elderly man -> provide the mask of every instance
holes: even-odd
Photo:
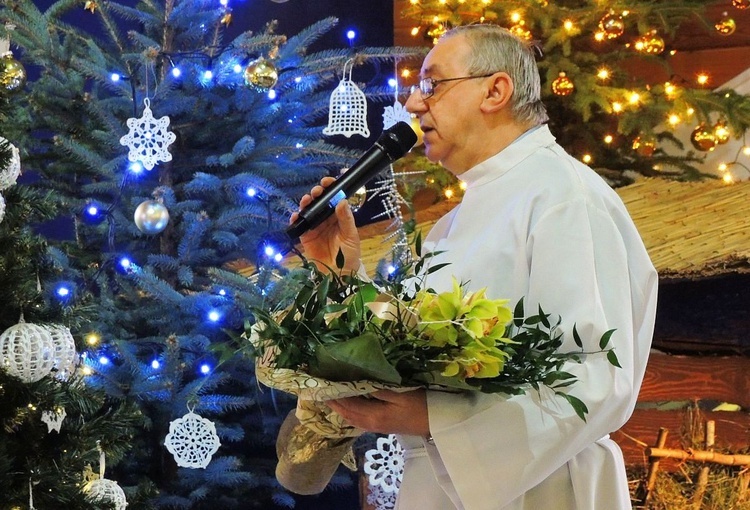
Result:
[[[489,298],[509,298],[512,303],[523,297],[527,310],[543,309],[563,318],[561,326],[568,339],[561,350],[575,351],[571,333],[574,322],[588,352],[598,350],[597,341],[607,329],[616,329],[611,341],[622,368],[613,367],[603,355],[588,355],[582,363],[564,367],[579,378],[572,392],[590,408],[585,423],[562,398],[544,391],[517,396],[416,390],[406,393],[378,392],[375,399],[358,398],[342,399],[329,404],[351,424],[370,431],[397,434],[406,451],[404,476],[398,499],[399,510],[537,510],[544,507],[561,510],[623,510],[631,508],[622,452],[607,434],[620,428],[632,413],[645,369],[653,331],[658,278],[635,227],[619,197],[593,171],[564,152],[545,124],[548,116],[540,99],[540,79],[532,47],[506,30],[492,25],[473,25],[450,30],[428,54],[422,66],[419,85],[412,90],[405,107],[420,118],[427,158],[444,166],[468,185],[462,202],[435,225],[425,240],[425,249],[440,252],[430,263],[449,265],[429,275],[426,284],[439,292],[451,289],[451,276],[467,284],[467,291],[487,287]],[[331,219],[301,237],[306,254],[331,266],[340,248],[345,256],[345,270],[359,270],[359,238],[349,206],[342,200]],[[302,209],[333,180],[326,178],[299,202]]]

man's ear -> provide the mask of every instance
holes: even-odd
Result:
[[[484,113],[491,113],[505,108],[510,102],[514,89],[514,85],[508,73],[500,72],[493,75],[490,85],[488,86],[486,95],[480,107]]]

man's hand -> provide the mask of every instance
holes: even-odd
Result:
[[[394,433],[407,435],[430,436],[426,395],[425,391],[420,389],[412,391],[399,393],[385,390],[378,391],[372,394],[374,398],[356,397],[333,400],[325,402],[328,406],[343,417],[347,424],[372,432],[386,434]]]
[[[359,270],[361,253],[360,246],[360,240],[351,208],[346,200],[342,200],[336,205],[335,214],[328,218],[317,227],[308,231],[299,238],[306,258],[313,262],[317,261],[332,268],[336,268],[336,257],[340,248],[344,257],[344,265],[343,270],[353,272]],[[319,185],[312,188],[309,194],[304,195],[300,201],[300,209],[304,209],[315,198],[321,195],[326,187],[336,180],[332,177],[324,177]],[[294,212],[289,220],[291,225],[298,217],[298,213]],[[319,267],[320,270],[325,271],[325,267]]]

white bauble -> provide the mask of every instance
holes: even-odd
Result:
[[[29,383],[38,381],[50,373],[55,363],[55,348],[50,331],[44,327],[24,322],[23,318],[19,323],[7,329],[0,336],[0,355],[2,359],[2,366],[12,375],[18,377],[24,382]]]

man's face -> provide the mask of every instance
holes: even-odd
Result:
[[[480,125],[480,114],[479,106],[482,100],[485,81],[481,79],[468,79],[436,83],[433,96],[423,99],[421,91],[417,90],[411,94],[406,103],[406,109],[419,117],[421,128],[424,132],[425,153],[430,161],[439,162],[455,175],[459,175],[480,161],[475,161],[478,150],[470,143],[471,135]],[[431,78],[437,81],[447,79],[468,76],[467,65],[470,51],[463,35],[456,35],[442,40],[427,54],[420,72],[420,78]]]

